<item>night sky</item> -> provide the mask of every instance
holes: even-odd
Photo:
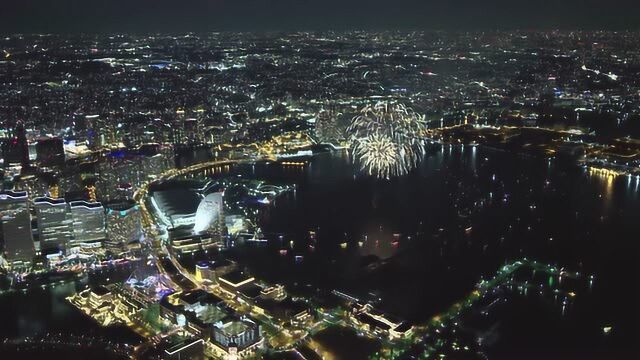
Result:
[[[125,32],[239,30],[247,31],[266,30],[381,29],[433,29],[456,30],[536,29],[585,29],[640,30],[640,0],[634,0],[445,0],[219,0],[0,0],[0,32]]]

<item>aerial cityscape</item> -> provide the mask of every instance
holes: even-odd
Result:
[[[2,187],[0,195],[0,359],[326,359],[637,359],[639,355],[638,275],[640,215],[640,32],[632,29],[570,30],[504,30],[342,29],[261,31],[65,31],[40,32],[7,31],[0,36],[0,130]]]

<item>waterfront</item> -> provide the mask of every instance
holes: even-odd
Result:
[[[524,353],[535,348],[550,354],[572,350],[569,356],[631,352],[628,344],[638,335],[633,326],[636,316],[634,293],[620,275],[634,273],[633,263],[638,253],[632,230],[640,205],[636,179],[590,175],[584,168],[561,165],[552,160],[529,157],[478,147],[443,146],[427,157],[418,170],[406,177],[389,181],[358,177],[345,153],[323,154],[314,158],[306,168],[288,167],[276,163],[235,166],[230,174],[298,184],[296,191],[279,198],[272,205],[263,209],[261,222],[269,242],[266,246],[246,245],[229,251],[260,278],[285,283],[305,294],[313,294],[317,289],[337,288],[371,301],[381,299],[380,308],[417,322],[424,321],[465,296],[481,277],[489,278],[507,261],[528,257],[578,271],[594,279],[592,289],[580,288],[577,299],[564,317],[558,304],[540,307],[534,305],[547,299],[522,300],[518,294],[507,295],[517,304],[532,304],[539,314],[526,322],[494,322],[494,353],[509,358],[509,349]],[[513,348],[506,339],[522,334],[527,341]],[[605,337],[602,328],[612,326],[615,331]],[[564,326],[548,326],[559,321]],[[309,230],[317,232],[313,240]]]
[[[0,353],[9,356],[20,356],[20,358],[37,358],[46,353],[70,359],[85,359],[90,357],[96,359],[107,359],[122,358],[107,351],[109,346],[127,345],[137,345],[142,339],[130,329],[123,325],[103,327],[71,305],[65,298],[92,284],[98,284],[113,280],[124,280],[132,270],[132,266],[124,268],[108,269],[93,273],[78,280],[27,287],[22,290],[12,291],[4,291],[0,296],[0,307],[7,310],[2,313],[4,324],[0,329],[0,339],[11,339],[16,344],[5,344],[0,347]],[[106,345],[86,346],[65,346],[63,342],[44,343],[39,341],[45,339],[50,340],[59,337],[68,341],[75,337],[79,343],[86,344],[103,341]]]
[[[640,359],[636,282],[640,185],[640,35],[615,16],[597,16],[618,23],[608,26],[574,10],[590,8],[588,4],[544,7],[481,3],[499,17],[498,26],[465,21],[465,14],[485,22],[475,5],[395,4],[390,7],[373,3],[328,5],[325,13],[294,5],[324,25],[311,32],[297,27],[276,0],[266,2],[258,23],[252,20],[253,2],[243,5],[242,16],[226,16],[231,8],[217,1],[208,6],[114,6],[111,0],[84,13],[78,6],[29,4],[51,16],[23,16],[31,11],[8,14],[25,29],[10,29],[0,40],[0,160],[3,181],[0,196],[0,317],[8,323],[0,329],[0,358],[218,359],[301,358],[308,360],[525,359]],[[421,27],[441,28],[428,21],[413,29],[411,18],[425,12],[450,16],[457,31],[422,31]],[[211,12],[236,22],[235,31],[191,28]],[[138,32],[128,26],[127,13],[142,10],[136,26],[153,23],[156,30]],[[59,33],[52,21],[36,21],[49,29],[40,35],[29,19],[64,21],[69,30]],[[112,14],[121,20],[111,31],[96,25]],[[273,31],[256,31],[267,18],[278,19]],[[162,9],[172,21],[152,21],[154,9]],[[376,23],[357,31],[353,26],[368,17]],[[537,10],[545,20],[525,30]],[[630,6],[608,6],[631,15]],[[74,9],[73,20],[58,11]],[[193,8],[198,16],[180,21]]]
[[[536,350],[540,356],[558,353],[581,357],[587,354],[625,354],[633,350],[627,347],[637,335],[633,327],[635,297],[620,280],[619,273],[631,273],[637,246],[631,242],[634,217],[639,208],[637,180],[615,179],[590,174],[583,169],[556,164],[554,160],[527,157],[479,147],[437,146],[431,150],[419,169],[409,176],[389,181],[358,176],[345,152],[324,153],[311,158],[307,166],[288,166],[275,162],[237,164],[212,177],[240,177],[280,184],[295,184],[296,188],[260,209],[260,222],[268,243],[241,243],[227,252],[258,277],[276,283],[284,283],[293,291],[321,301],[329,289],[338,289],[375,303],[382,309],[417,323],[425,322],[468,294],[481,277],[489,278],[507,261],[528,257],[578,271],[594,279],[592,287],[579,287],[577,299],[564,311],[559,303],[534,294],[523,295],[515,291],[501,294],[500,298],[508,300],[488,316],[469,315],[467,332],[486,339],[483,349],[494,358],[509,358]],[[0,298],[2,304],[17,310],[10,320],[18,327],[3,329],[3,337],[43,336],[47,333],[83,333],[120,342],[136,343],[136,337],[124,328],[102,328],[69,305],[64,298],[87,284],[81,282],[4,294]],[[126,269],[115,276],[108,272],[94,281],[125,279],[133,269]],[[30,299],[41,299],[45,295],[49,305],[37,307],[41,313],[30,312]],[[208,255],[201,253],[181,259],[189,266]],[[613,327],[612,333],[604,336],[602,327]],[[518,316],[525,309],[531,309],[527,314]]]

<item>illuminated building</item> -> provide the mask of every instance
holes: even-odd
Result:
[[[89,291],[88,299],[91,306],[96,309],[101,307],[105,304],[107,304],[113,301],[113,295],[111,291],[105,286],[100,285],[95,287],[92,287],[90,293]]]
[[[222,259],[214,261],[206,262],[207,261],[197,262],[195,270],[196,278],[200,281],[212,283],[218,283],[218,277],[224,275],[233,271],[237,269],[237,264],[234,262],[226,258],[222,258]]]
[[[413,332],[413,326],[407,322],[396,318],[388,314],[382,312],[374,308],[369,304],[355,303],[352,308],[353,318],[354,322],[362,329],[371,333],[378,335],[385,335],[391,339],[403,337],[409,335]]]
[[[203,141],[203,134],[200,130],[200,126],[198,120],[194,118],[188,118],[183,121],[183,125],[184,131],[189,143],[199,143]]]
[[[180,254],[193,253],[199,251],[203,249],[202,243],[203,241],[202,236],[188,236],[184,237],[177,237],[179,238],[171,237],[171,248],[176,251]]]
[[[169,321],[183,327],[194,335],[206,338],[211,338],[213,324],[218,322],[231,315],[233,311],[223,306],[218,306],[223,303],[220,298],[203,290],[194,290],[194,291],[170,294],[162,299],[160,303],[162,316]]]
[[[133,242],[139,241],[142,235],[141,214],[138,206],[133,200],[106,204],[106,226],[108,242],[111,246],[124,246]]]
[[[69,204],[73,222],[73,230],[74,236],[70,246],[76,246],[83,243],[100,241],[105,239],[105,214],[104,209],[101,203],[95,203],[83,201],[74,201]]]
[[[338,112],[335,105],[331,104],[328,108],[320,111],[317,115],[315,125],[315,130],[316,136],[320,142],[327,143],[339,143],[345,136],[346,126],[341,126],[340,121],[339,121],[343,114]]]
[[[115,324],[128,324],[132,322],[132,317],[142,309],[144,303],[140,303],[136,298],[132,298],[124,291],[124,287],[119,284],[112,284],[110,285],[102,285],[92,286],[67,298],[75,306],[103,326],[107,326]]]
[[[228,291],[236,291],[245,285],[253,283],[255,280],[255,278],[251,276],[246,274],[242,271],[236,270],[223,275],[219,277],[220,284]]]
[[[201,282],[206,281],[211,281],[214,279],[214,275],[209,266],[207,263],[197,263],[195,269],[195,276],[197,280]]]
[[[238,302],[251,306],[255,305],[256,300],[260,297],[263,289],[262,287],[255,283],[255,278],[238,269],[222,275],[217,276],[219,289],[227,294],[231,297],[235,298]]]
[[[244,216],[236,215],[225,216],[225,225],[227,230],[229,234],[233,234],[234,235],[242,232],[246,232],[248,229],[248,224]]]
[[[195,290],[190,292],[174,293],[164,297],[160,302],[161,316],[168,321],[182,327],[190,333],[205,340],[215,355],[222,357],[244,356],[251,353],[263,343],[259,324],[251,318],[244,316],[240,317],[219,298],[203,290]]]
[[[225,222],[223,200],[223,193],[221,192],[207,194],[198,207],[195,216],[195,222],[193,232],[197,234],[207,231],[211,235],[211,241],[215,243],[221,239],[225,231]]]
[[[28,194],[25,192],[4,191],[0,193],[0,222],[4,248],[4,254],[8,260],[14,260],[31,261],[35,254],[35,249],[32,234],[31,223],[31,219],[28,202]]]
[[[195,221],[195,217],[197,206],[202,200],[201,195],[193,190],[180,187],[171,187],[173,188],[152,190],[151,203],[159,219],[168,229],[172,229],[182,227],[193,227]]]
[[[264,288],[261,292],[261,297],[269,299],[284,299],[286,296],[285,290],[283,285],[278,284],[276,285],[271,286]]]
[[[45,183],[41,181],[40,177],[32,174],[24,174],[24,173],[19,176],[14,178],[14,191],[23,191],[28,193],[30,201],[39,196],[47,192],[47,187]]]
[[[253,302],[252,310],[255,312],[266,316],[282,325],[291,324],[297,326],[304,326],[304,323],[312,318],[310,309],[307,304],[301,301],[295,301],[288,297],[283,299],[278,300],[261,296]]]
[[[134,189],[139,188],[142,183],[151,179],[170,168],[172,163],[172,156],[167,149],[155,144],[146,144],[137,149],[119,149],[107,153],[105,159],[98,164],[98,176],[99,180],[96,184],[99,188],[98,192],[102,198],[109,200],[114,199],[125,199],[131,196]]]
[[[88,193],[88,198],[90,202],[96,202],[97,198],[95,185],[91,185],[86,187],[87,195]]]
[[[37,218],[38,231],[41,249],[52,249],[56,248],[60,250],[64,250],[73,237],[73,221],[69,212],[68,205],[64,199],[57,199],[45,197],[41,197],[34,200],[34,206]]]
[[[106,130],[108,128],[104,120],[98,115],[85,115],[85,122],[87,129],[87,139],[89,147],[93,149],[96,149],[106,145],[106,139],[103,130]]]
[[[213,333],[211,340],[214,345],[219,355],[227,355],[232,357],[236,356],[243,357],[250,354],[262,345],[263,341],[259,324],[255,321],[247,316],[239,317],[229,317],[214,324]],[[222,349],[222,354],[219,353]]]
[[[173,145],[181,145],[185,143],[184,138],[185,140],[185,133],[183,129],[179,126],[177,126],[174,124],[171,128],[170,136],[170,140]]]
[[[49,191],[49,195],[53,198],[58,198],[59,196],[59,185],[57,184],[52,184],[51,186],[50,184],[48,191]]]

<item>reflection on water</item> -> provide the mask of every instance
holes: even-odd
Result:
[[[140,342],[140,337],[124,326],[119,326],[108,328],[102,328],[90,318],[86,316],[66,301],[67,297],[86,287],[90,283],[102,283],[108,279],[124,279],[130,273],[131,269],[126,268],[117,270],[112,269],[104,272],[92,274],[90,281],[86,278],[77,281],[58,284],[43,288],[38,286],[20,291],[3,292],[0,296],[0,315],[4,324],[0,327],[0,339],[9,338],[38,337],[44,336],[48,333],[54,334],[58,333],[91,336],[101,338],[106,338],[122,343],[135,344]]]
[[[631,265],[637,260],[638,248],[635,234],[640,206],[635,184],[629,185],[625,178],[599,177],[578,168],[568,167],[551,160],[535,158],[479,147],[442,146],[425,158],[420,167],[408,176],[387,181],[368,178],[359,174],[345,153],[324,154],[315,158],[303,172],[284,169],[277,164],[255,164],[250,171],[242,166],[230,169],[231,174],[299,184],[296,192],[278,199],[273,206],[262,210],[262,227],[270,241],[265,248],[244,247],[230,251],[240,260],[247,263],[258,276],[272,281],[340,289],[366,299],[372,292],[383,299],[380,307],[409,319],[421,321],[463,297],[480,278],[490,276],[507,261],[525,257],[547,262],[592,275],[596,280],[591,294],[581,294],[574,311],[569,307],[565,329],[571,329],[572,334],[553,334],[572,338],[567,344],[583,343],[586,348],[606,345],[590,336],[600,336],[602,324],[613,324],[619,331],[608,341],[627,348],[635,334],[630,312],[637,315],[635,295],[617,296],[637,270]],[[570,311],[589,312],[588,320],[576,322]],[[317,234],[314,245],[310,251],[309,233],[312,229]],[[535,331],[550,331],[542,324],[535,324]],[[516,327],[502,330],[518,332],[517,324],[510,324]],[[288,248],[285,256],[280,251],[284,244]]]
[[[297,185],[297,189],[261,209],[260,221],[268,241],[266,245],[245,244],[229,250],[229,255],[248,265],[256,276],[273,282],[329,289],[337,288],[364,298],[382,298],[381,308],[411,320],[422,321],[464,297],[480,278],[492,276],[505,262],[525,257],[566,267],[595,277],[590,292],[580,293],[573,307],[561,318],[559,312],[548,315],[564,325],[550,328],[543,321],[531,322],[506,321],[496,328],[496,346],[506,346],[499,336],[523,334],[537,340],[550,337],[566,339],[555,346],[554,353],[570,351],[578,344],[585,351],[629,348],[636,336],[637,294],[634,290],[638,247],[636,231],[640,212],[637,179],[601,177],[578,168],[570,168],[545,159],[537,159],[480,147],[436,146],[411,175],[387,181],[369,178],[358,173],[346,152],[318,155],[305,167],[288,167],[275,163],[246,164],[214,169],[193,176],[240,176]],[[101,332],[94,323],[66,304],[64,298],[85,284],[71,284],[54,288],[0,296],[0,307],[6,326],[0,327],[0,337],[26,336],[46,331]],[[603,341],[601,328],[613,326],[614,331]],[[516,311],[526,310],[530,302],[524,299]],[[127,334],[109,335],[126,339]],[[192,263],[205,255],[197,254]],[[547,337],[534,337],[544,332]]]

